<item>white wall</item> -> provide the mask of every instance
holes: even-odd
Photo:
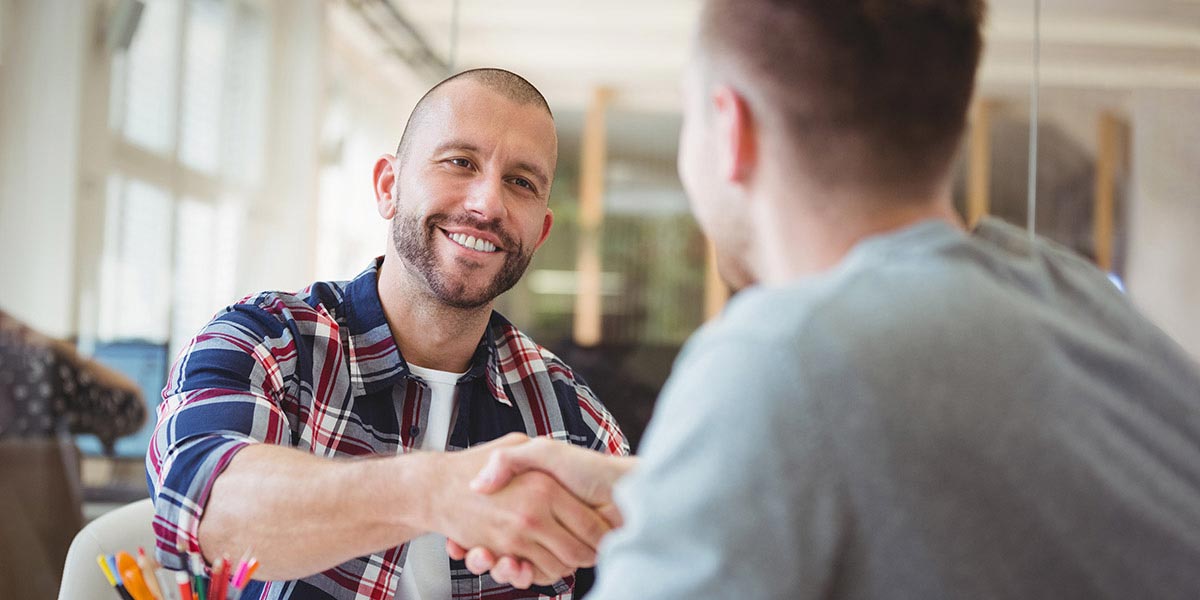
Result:
[[[379,217],[374,203],[372,171],[375,160],[382,154],[394,152],[412,107],[434,82],[387,58],[386,51],[372,40],[372,32],[345,6],[334,5],[327,8],[326,97],[328,105],[322,136],[322,163],[318,204],[316,280],[335,280],[351,278],[364,268],[371,259],[384,253],[387,246],[389,222]]]
[[[1133,104],[1132,174],[1133,188],[1129,214],[1131,227],[1129,244],[1128,285],[1131,296],[1150,318],[1171,335],[1200,362],[1200,91],[1148,91],[1135,93]]]
[[[236,288],[242,294],[266,289],[297,290],[311,282],[315,268],[316,208],[318,185],[320,123],[324,104],[324,2],[320,0],[290,0],[281,4],[274,30],[273,67],[268,113],[270,121],[268,136],[266,187],[264,194],[249,207],[239,253],[243,258],[239,263]]]
[[[3,67],[0,71],[0,282],[0,307],[49,335],[64,336],[73,333],[75,214],[80,136],[80,107],[86,47],[94,38],[86,27],[97,3],[92,0],[9,1],[4,16]]]

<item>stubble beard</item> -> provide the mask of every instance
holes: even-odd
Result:
[[[523,244],[507,233],[494,221],[485,221],[463,216],[452,217],[441,213],[431,215],[422,222],[420,215],[397,213],[392,222],[392,238],[397,255],[407,264],[409,269],[422,278],[435,299],[450,307],[466,310],[478,309],[487,305],[504,292],[512,288],[522,277],[532,258],[532,251],[526,252]],[[504,249],[504,262],[489,284],[473,293],[465,279],[450,276],[440,264],[435,248],[436,236],[442,236],[440,226],[464,226],[491,233],[498,236]],[[458,257],[452,260],[470,268],[470,259]]]

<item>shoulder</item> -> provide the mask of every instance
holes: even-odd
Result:
[[[847,388],[883,366],[919,361],[916,336],[933,335],[924,322],[939,321],[936,310],[926,311],[918,295],[904,280],[906,276],[872,269],[841,273],[778,287],[747,289],[736,295],[719,318],[703,326],[683,347],[659,402],[665,406],[678,405],[672,415],[697,414],[719,415],[728,426],[775,431],[785,437],[803,422],[836,417],[838,413],[853,409],[854,400],[847,398]],[[750,409],[731,412],[731,406]],[[913,301],[898,300],[908,295]]]
[[[330,334],[339,328],[345,303],[344,282],[317,282],[298,291],[264,291],[249,295],[226,307],[214,317],[214,323],[228,323],[241,325],[246,333],[255,334],[264,339],[302,335]]]
[[[498,313],[494,313],[491,325],[497,353],[497,363],[507,382],[540,377],[553,391],[555,407],[562,418],[568,439],[572,443],[616,455],[628,455],[630,451],[627,439],[611,413],[597,397],[581,375],[555,354],[518,329]]]

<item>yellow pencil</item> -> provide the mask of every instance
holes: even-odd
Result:
[[[102,570],[107,580],[113,587],[117,587],[117,582],[114,576],[108,566],[106,559],[104,555],[97,555],[97,562]]]

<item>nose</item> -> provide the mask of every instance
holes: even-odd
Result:
[[[490,221],[502,219],[506,216],[506,208],[504,198],[504,182],[495,177],[480,177],[473,184],[466,198],[465,209],[474,214],[479,218],[485,221]]]

